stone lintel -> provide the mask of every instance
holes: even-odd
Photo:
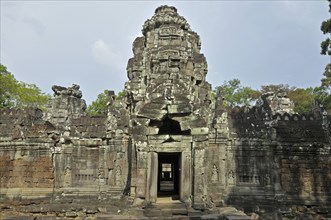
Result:
[[[209,133],[209,128],[207,127],[199,127],[197,128],[192,128],[191,130],[191,134],[194,135],[208,135]]]

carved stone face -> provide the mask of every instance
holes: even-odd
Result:
[[[136,39],[133,44],[134,57],[129,60],[127,68],[129,81],[125,84],[128,94],[132,94],[133,111],[142,114],[153,109],[159,115],[160,110],[171,109],[171,114],[183,113],[183,108],[173,103],[194,103],[204,105],[209,97],[210,84],[206,82],[207,64],[205,57],[200,52],[201,43],[199,35],[191,30],[185,18],[179,15],[176,8],[169,6],[162,6],[157,9],[152,17],[145,22],[142,32],[144,36]],[[155,103],[147,109],[142,109],[146,103]],[[193,110],[188,113],[185,109],[185,114],[190,114]],[[194,109],[191,105],[189,109]],[[173,112],[176,106],[177,110]],[[175,105],[169,107],[168,105]]]
[[[151,122],[134,125],[133,140],[143,140],[147,136],[142,135],[146,131],[153,135],[158,134],[164,135],[168,134],[175,135],[189,135],[194,130],[195,134],[203,134],[206,130],[210,108],[210,97],[211,85],[206,81],[207,67],[207,62],[205,56],[200,52],[201,44],[199,35],[191,30],[185,18],[179,15],[176,8],[169,6],[161,6],[156,10],[154,15],[144,23],[142,32],[143,36],[136,39],[133,44],[133,56],[129,61],[127,67],[128,80],[125,86],[127,97],[127,105],[130,110],[130,118],[138,117]]]
[[[282,113],[294,113],[293,107],[294,109],[294,104],[290,99],[285,92],[273,93],[274,92],[269,92],[262,95],[262,99],[264,97],[273,112]]]

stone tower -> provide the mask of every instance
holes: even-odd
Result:
[[[203,166],[204,150],[208,143],[208,129],[211,99],[210,99],[211,85],[206,81],[207,67],[206,57],[200,52],[201,45],[200,38],[197,33],[193,32],[185,19],[177,13],[177,8],[168,6],[161,6],[156,9],[153,17],[145,22],[143,26],[143,37],[138,37],[133,43],[133,49],[134,57],[128,61],[127,71],[129,80],[125,85],[128,99],[128,107],[130,111],[130,131],[136,154],[136,167],[132,167],[132,185],[135,189],[136,197],[142,198],[152,202],[156,201],[157,194],[162,192],[160,184],[160,174],[167,160],[173,167],[175,181],[174,190],[183,201],[193,198],[196,205],[202,200],[205,193],[203,174]],[[195,166],[191,166],[192,162]]]

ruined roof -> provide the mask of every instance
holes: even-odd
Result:
[[[159,7],[155,10],[155,13],[151,19],[149,19],[144,23],[142,32],[145,36],[148,31],[149,31],[159,27],[164,24],[172,24],[177,26],[184,30],[191,31],[190,26],[184,17],[180,16],[177,12],[177,11],[176,7],[164,5]]]

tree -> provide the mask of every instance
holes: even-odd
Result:
[[[124,98],[126,94],[125,90],[120,91],[118,94],[117,94],[115,98],[118,100]]]
[[[294,111],[300,114],[306,113],[311,113],[312,109],[312,105],[315,98],[314,89],[311,87],[307,88],[296,88],[288,92],[288,96],[294,103]]]
[[[321,86],[319,87],[315,87],[314,90],[314,95],[315,99],[319,101],[324,106],[327,111],[331,112],[331,96],[329,92],[324,88]]]
[[[41,91],[36,85],[17,81],[12,73],[10,73],[4,65],[0,64],[0,109],[7,108],[16,108],[37,107],[42,108],[46,104],[50,97],[50,96],[43,93]]]
[[[330,63],[326,65],[324,73],[323,72],[324,78],[322,78],[321,83],[322,81],[321,86],[329,89],[330,91],[331,87],[331,63]]]
[[[324,55],[331,55],[331,41],[329,37],[328,37],[323,41],[321,43],[321,54]],[[321,23],[321,30],[323,33],[324,34],[330,34],[331,32],[331,18],[326,20]],[[331,0],[327,0],[329,1],[329,11],[331,14]]]
[[[1,64],[0,65],[0,82],[1,80],[0,87],[0,108],[9,108],[14,106],[14,101],[16,97],[15,97],[17,93],[17,89],[16,84],[17,86],[17,82],[13,75],[9,72],[8,72],[6,67]]]
[[[92,102],[92,104],[88,106],[86,111],[88,115],[93,116],[95,116],[106,115],[108,111],[108,104],[110,96],[110,91],[108,90],[103,90],[105,91],[99,94],[98,95],[96,100]],[[118,100],[122,99],[125,95],[125,91],[123,90],[122,89],[115,97],[115,99]]]
[[[330,111],[331,109],[331,63],[328,63],[325,68],[325,70],[323,74],[323,78],[321,80],[321,86],[315,88],[315,93],[318,101],[319,101],[323,104],[326,109]],[[330,37],[328,37],[322,42],[321,43],[321,54],[324,55],[329,56],[331,60],[331,41]],[[331,19],[326,19],[328,20],[323,21],[321,25],[321,31],[324,33],[322,34],[326,34],[330,35],[331,33]],[[331,0],[327,0],[329,1],[329,11],[331,14]]]
[[[282,84],[274,85],[276,84],[271,84],[269,85],[262,85],[261,88],[260,92],[263,93],[269,92],[280,93],[287,93],[287,94],[291,91],[297,89],[294,87],[292,87],[287,84]]]
[[[219,89],[224,100],[224,106],[233,107],[237,105],[240,106],[251,106],[254,101],[258,98],[260,94],[258,91],[254,90],[249,87],[245,87],[241,85],[241,83],[239,79],[232,79],[234,80],[224,81],[224,83],[220,86],[215,89]]]
[[[99,94],[98,95],[96,100],[92,102],[92,104],[88,106],[86,111],[88,115],[92,116],[103,115],[107,114],[108,110],[107,104],[109,101],[109,90],[104,90],[104,92]]]

